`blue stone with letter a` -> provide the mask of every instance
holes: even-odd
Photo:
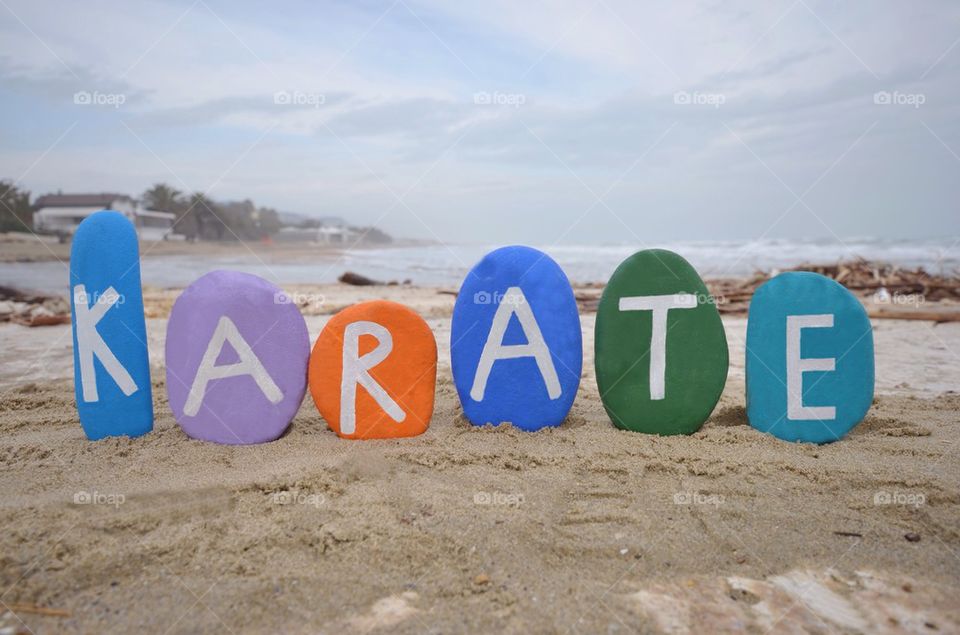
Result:
[[[523,430],[532,431],[562,423],[573,403],[580,381],[583,351],[578,309],[570,283],[559,265],[546,254],[530,247],[510,246],[491,251],[468,273],[460,289],[453,313],[451,331],[451,362],[454,381],[467,419],[477,425],[509,422]]]
[[[119,435],[138,436],[150,431],[153,424],[152,397],[147,343],[141,285],[137,234],[131,222],[119,212],[103,210],[93,214],[82,221],[72,239],[69,286],[72,314],[76,403],[81,424],[87,437],[92,440]]]
[[[821,443],[836,441],[845,435],[864,418],[872,402],[874,387],[874,351],[872,326],[862,305],[847,289],[832,279],[811,272],[788,272],[775,277],[756,290],[750,305],[746,341],[746,386],[748,419],[753,427],[785,440]]]

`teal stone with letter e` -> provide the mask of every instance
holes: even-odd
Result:
[[[748,419],[753,427],[785,440],[824,443],[840,439],[864,418],[872,402],[874,387],[874,354],[872,326],[861,303],[842,285],[824,276],[809,272],[786,272],[768,281],[756,291],[750,304],[746,343],[746,382]]]

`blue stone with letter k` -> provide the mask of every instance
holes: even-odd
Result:
[[[151,382],[141,285],[137,233],[131,222],[119,212],[105,210],[94,213],[82,221],[73,237],[70,262],[70,296],[72,312],[76,401],[80,422],[88,438],[92,440],[119,435],[138,436],[151,430],[153,422]]]

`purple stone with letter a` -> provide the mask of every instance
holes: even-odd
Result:
[[[273,284],[255,275],[231,271],[213,271],[194,281],[175,302],[168,322],[166,340],[166,382],[170,408],[185,433],[191,437],[226,444],[249,444],[270,441],[281,436],[300,407],[305,391],[310,344],[306,325],[298,308]]]

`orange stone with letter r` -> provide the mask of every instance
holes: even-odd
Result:
[[[413,310],[395,302],[376,300],[350,306],[332,317],[317,338],[309,361],[308,382],[315,404],[331,429],[343,438],[358,439],[393,438],[419,435],[427,429],[433,412],[437,367],[437,347],[433,333],[425,321]]]

